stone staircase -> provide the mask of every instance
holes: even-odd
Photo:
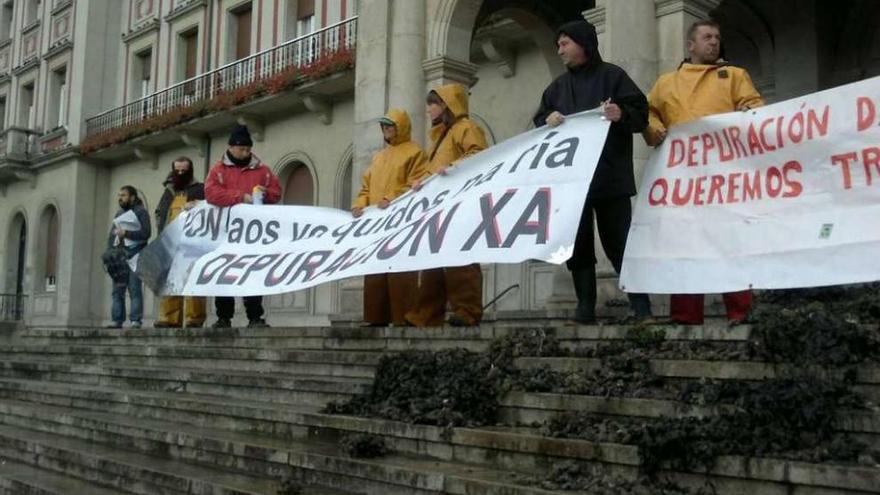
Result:
[[[636,446],[544,437],[531,425],[566,411],[587,411],[614,416],[656,417],[706,414],[699,406],[684,407],[670,400],[614,398],[546,393],[510,392],[502,401],[502,426],[448,429],[383,420],[319,413],[326,402],[343,400],[369,389],[375,367],[383,353],[414,349],[436,350],[454,348],[484,351],[495,338],[536,328],[500,323],[472,329],[316,328],[193,330],[17,329],[0,337],[0,494],[106,495],[115,494],[277,495],[282,477],[296,479],[304,486],[299,494],[463,494],[530,495],[555,493],[525,482],[563,461],[578,460],[622,477],[635,477],[640,463]],[[880,468],[729,456],[720,459],[709,476],[719,493],[826,495],[880,493]],[[785,372],[780,366],[740,361],[682,360],[652,360],[651,367],[656,374],[678,380],[708,378],[758,380]],[[626,338],[626,327],[564,327],[546,323],[543,331],[553,334],[564,348],[577,349]],[[750,338],[749,327],[668,327],[667,340],[740,341]],[[372,459],[350,458],[339,445],[340,437],[354,432],[381,435],[394,454]],[[870,409],[841,416],[838,428],[874,445],[880,445],[880,412]],[[564,370],[596,368],[597,358],[517,358],[516,367]],[[858,389],[876,403],[880,401],[880,366],[866,365],[858,368]],[[700,485],[708,478],[700,473],[671,473],[684,485]]]

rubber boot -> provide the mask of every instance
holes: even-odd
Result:
[[[573,321],[579,324],[591,325],[596,323],[596,318],[595,309],[597,297],[596,276],[595,266],[587,268],[579,268],[571,271],[574,287],[578,302]]]
[[[648,295],[643,293],[628,293],[627,295],[630,305],[630,307],[634,315],[637,320],[644,320],[652,317],[651,301]]]

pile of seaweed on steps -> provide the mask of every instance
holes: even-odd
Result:
[[[478,426],[497,424],[500,398],[508,387],[509,378],[514,371],[512,364],[515,358],[527,356],[557,356],[564,353],[555,339],[539,329],[512,335],[493,341],[486,352],[478,353],[462,349],[452,349],[435,352],[427,351],[409,351],[383,357],[379,363],[370,393],[357,396],[345,402],[330,402],[323,412],[381,418],[419,424],[442,426]]]
[[[822,302],[811,302],[795,308],[765,306],[757,309],[749,346],[754,359],[778,365],[778,377],[757,382],[706,379],[682,384],[676,399],[683,405],[700,405],[714,413],[705,417],[638,418],[604,416],[587,413],[566,413],[548,421],[541,430],[548,436],[638,445],[643,474],[654,476],[664,469],[702,472],[711,469],[719,456],[730,455],[772,457],[817,462],[841,462],[875,466],[880,462],[880,452],[840,430],[838,422],[844,413],[867,407],[865,399],[853,390],[858,365],[880,361],[880,335],[875,327],[855,321],[848,313],[836,313],[834,307]],[[652,356],[633,346],[646,361]],[[630,349],[621,351],[622,355],[633,354]]]

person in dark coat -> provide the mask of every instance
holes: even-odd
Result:
[[[632,213],[630,198],[636,194],[633,166],[633,134],[642,132],[648,124],[648,105],[646,97],[621,67],[603,61],[598,49],[598,37],[594,26],[587,21],[579,20],[563,24],[557,31],[558,52],[568,70],[555,79],[544,91],[539,109],[534,118],[535,125],[561,126],[567,115],[604,105],[604,116],[612,122],[584,206],[572,256],[566,264],[572,273],[578,303],[574,321],[583,324],[596,323],[595,308],[597,298],[593,217],[595,213],[600,238],[604,249],[615,270],[620,273]],[[631,308],[639,321],[651,318],[650,300],[646,294],[628,294]]]
[[[140,252],[146,245],[151,235],[151,228],[150,217],[138,195],[138,191],[133,186],[127,185],[120,188],[117,200],[120,208],[114,217],[119,217],[130,210],[134,212],[140,226],[138,230],[127,231],[112,225],[108,238],[108,248],[119,247],[124,249],[126,258],[130,259]],[[126,290],[130,297],[130,307],[129,318],[133,329],[141,328],[143,312],[142,282],[134,272],[126,267],[127,276],[123,276],[121,281],[113,281],[111,316],[113,323],[108,327],[113,328],[122,328],[125,318],[126,309],[125,298]]]
[[[163,184],[165,189],[155,212],[158,232],[162,232],[167,224],[174,220],[182,212],[196,205],[198,201],[205,199],[204,184],[195,180],[193,161],[184,155],[172,161],[172,169]],[[166,296],[161,299],[159,317],[153,326],[157,328],[179,328],[184,325],[189,328],[198,328],[204,324],[206,317],[205,297],[194,297]]]

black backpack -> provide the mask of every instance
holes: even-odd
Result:
[[[128,264],[128,256],[124,246],[111,246],[102,254],[101,258],[106,272],[115,283],[127,283],[130,271]]]

